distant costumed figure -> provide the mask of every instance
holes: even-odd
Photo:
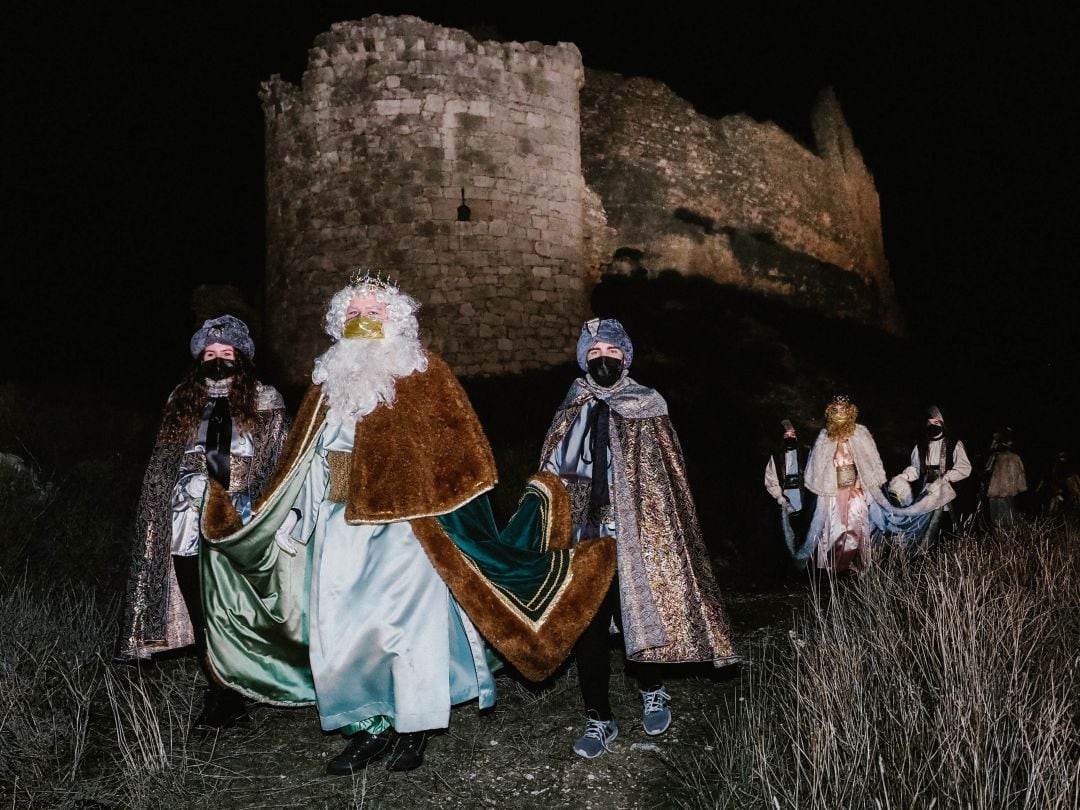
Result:
[[[1047,514],[1051,515],[1074,514],[1080,511],[1080,473],[1073,462],[1068,450],[1060,447],[1048,473],[1037,489]]]
[[[813,545],[807,543],[808,529],[814,510],[814,496],[805,487],[805,475],[809,454],[809,448],[800,444],[795,427],[790,420],[784,418],[781,422],[783,432],[780,445],[770,457],[765,467],[764,484],[766,490],[779,506],[781,531],[787,548],[796,567],[803,567],[813,552]]]
[[[887,499],[880,489],[887,479],[875,441],[869,430],[857,422],[858,408],[845,396],[838,396],[825,408],[826,426],[818,435],[807,463],[805,486],[818,497],[806,543],[813,548],[816,567],[836,572],[865,570],[871,560],[871,532],[870,505],[874,503],[887,507]]]
[[[443,360],[423,348],[418,338],[417,302],[386,280],[360,272],[330,300],[324,325],[334,343],[315,363],[312,385],[300,408],[277,474],[244,525],[214,487],[204,523],[216,564],[233,585],[228,597],[208,607],[210,663],[220,679],[255,699],[282,705],[316,704],[322,728],[348,737],[346,748],[326,766],[330,775],[349,775],[385,755],[389,770],[408,771],[421,765],[429,731],[447,727],[452,705],[475,699],[481,709],[495,704],[493,669],[500,665],[485,646],[488,641],[526,677],[542,681],[562,662],[605,593],[615,565],[612,540],[599,539],[570,548],[570,511],[568,494],[556,476],[540,473],[530,479],[516,514],[502,532],[496,528],[486,494],[497,482],[492,450],[464,390]]]
[[[1027,481],[1024,466],[1020,457],[1013,449],[1013,431],[1010,426],[995,432],[990,454],[984,475],[986,482],[986,490],[985,494],[992,526],[998,528],[1007,528],[1015,524],[1018,514],[1015,504],[1015,497],[1027,491]]]
[[[963,443],[949,434],[941,410],[932,405],[927,411],[926,436],[912,449],[910,465],[890,482],[889,488],[902,506],[915,508],[906,510],[893,509],[882,513],[880,520],[883,530],[891,532],[901,543],[917,550],[933,545],[940,530],[953,528],[956,492],[953,486],[969,477],[972,469]],[[917,485],[914,493],[911,484]]]
[[[203,732],[230,725],[245,714],[241,695],[222,686],[208,666],[203,596],[219,587],[212,568],[206,565],[207,551],[200,525],[209,480],[215,481],[243,521],[250,517],[252,504],[268,484],[286,439],[288,422],[281,394],[254,378],[254,344],[245,324],[230,314],[205,322],[189,341],[194,363],[186,379],[171,393],[145,474],[137,515],[136,535],[116,657],[120,660],[139,659],[194,644],[208,681],[203,709],[192,728]]]
[[[573,536],[579,545],[597,537],[614,537],[617,548],[617,574],[610,587],[604,586],[603,600],[574,648],[586,718],[585,732],[573,745],[574,752],[587,759],[601,755],[619,733],[608,698],[611,628],[621,629],[629,672],[637,681],[643,704],[642,724],[646,735],[664,734],[673,719],[657,664],[709,661],[720,667],[737,661],[730,628],[702,535],[680,445],[662,395],[627,376],[634,354],[629,335],[616,319],[593,319],[583,325],[577,346],[577,361],[584,375],[574,381],[556,413],[541,450],[541,468],[557,475],[567,484],[573,505]]]

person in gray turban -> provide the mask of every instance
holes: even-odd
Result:
[[[143,483],[117,660],[147,659],[153,654],[194,645],[207,678],[203,708],[192,727],[193,731],[206,732],[229,726],[245,715],[242,696],[221,686],[208,670],[203,592],[214,584],[201,581],[200,555],[203,551],[201,516],[209,478],[220,483],[240,514],[246,515],[270,478],[287,435],[288,421],[281,394],[255,377],[253,340],[245,323],[231,314],[205,321],[189,342],[194,365],[170,395]]]
[[[254,343],[250,335],[247,325],[241,320],[231,315],[224,315],[217,318],[206,320],[198,331],[192,336],[190,343],[190,350],[193,358],[200,358],[208,346],[215,344],[220,344],[232,347],[250,360],[254,360]]]
[[[584,324],[577,345],[577,361],[585,375],[573,382],[550,427],[541,452],[541,468],[560,476],[571,495],[574,541],[606,536],[616,538],[617,573],[598,611],[574,647],[586,717],[585,733],[572,746],[577,755],[592,759],[606,751],[619,732],[609,702],[609,628],[618,627],[623,635],[629,671],[637,680],[643,704],[642,724],[647,735],[662,735],[673,721],[658,664],[711,661],[718,667],[737,661],[727,620],[704,544],[681,450],[662,395],[627,376],[634,354],[633,345],[623,326],[615,319],[593,319]]]

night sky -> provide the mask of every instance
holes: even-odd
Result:
[[[1063,19],[1019,5],[1015,11],[926,14],[859,12],[717,8],[704,18],[667,3],[639,12],[626,5],[562,16],[545,4],[414,4],[404,3],[229,4],[227,11],[197,12],[155,3],[152,10],[111,4],[95,14],[60,7],[8,14],[5,89],[6,280],[4,327],[9,333],[8,374],[131,372],[133,364],[181,364],[190,327],[189,290],[199,282],[234,283],[253,296],[264,266],[263,123],[257,88],[273,72],[298,81],[313,38],[336,21],[380,13],[414,13],[431,21],[511,39],[576,42],[588,66],[661,79],[708,115],[748,112],[808,142],[810,110],[820,89],[834,87],[882,199],[886,251],[917,348],[912,362],[932,361],[936,346],[971,358],[1007,385],[1025,386],[1035,397],[1071,397],[1075,386],[1077,272],[1074,268],[1076,71],[1065,61],[1072,29]]]

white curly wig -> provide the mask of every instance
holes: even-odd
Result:
[[[416,316],[420,306],[418,301],[393,286],[379,286],[372,284],[347,285],[332,297],[324,318],[324,330],[335,340],[341,339],[346,321],[346,313],[353,298],[371,296],[387,306],[387,320],[384,324],[384,332],[416,338],[418,334],[418,324]]]
[[[316,359],[312,378],[315,383],[323,385],[329,399],[330,409],[327,417],[332,421],[357,420],[371,412],[381,403],[392,405],[395,398],[394,380],[427,368],[427,357],[418,337],[419,329],[416,314],[420,306],[416,300],[392,286],[359,283],[347,286],[332,296],[324,321],[325,330],[336,341],[323,355]],[[383,323],[384,338],[380,339],[342,339],[346,313],[353,298],[369,296],[387,305],[387,318]]]

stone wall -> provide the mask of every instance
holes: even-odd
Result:
[[[407,17],[373,17],[340,23],[316,38],[300,87],[274,77],[262,87],[266,126],[268,264],[265,297],[269,346],[298,383],[327,341],[321,330],[322,308],[355,267],[364,266],[387,272],[420,301],[423,338],[461,374],[506,373],[568,361],[592,289],[602,272],[675,270],[770,295],[830,316],[852,317],[899,333],[902,323],[884,253],[877,193],[834,96],[826,91],[813,112],[814,149],[807,148],[772,123],[760,123],[742,115],[707,119],[659,82],[584,69],[573,44],[477,42],[470,34]],[[463,189],[470,219],[458,221]]]
[[[469,34],[408,17],[373,17],[337,24],[316,39],[300,87],[274,77],[262,87],[266,129],[268,259],[266,301],[271,346],[298,381],[327,342],[319,325],[326,302],[356,266],[372,267],[388,273],[421,302],[423,338],[461,374],[500,373],[566,361],[587,306],[586,279],[599,271],[586,267],[586,247],[602,224],[591,223],[586,234],[580,150],[579,90],[585,76],[576,46],[477,42]],[[471,214],[468,222],[457,221],[462,192]]]
[[[833,94],[826,91],[812,114],[817,151],[809,150],[773,123],[759,123],[742,114],[715,119],[702,116],[660,82],[588,70],[582,94],[582,155],[586,181],[600,196],[617,244],[608,268],[614,271],[643,267],[652,272],[673,269],[742,288],[779,295],[787,301],[834,316],[853,317],[898,332],[903,328],[883,247],[877,192]]]

